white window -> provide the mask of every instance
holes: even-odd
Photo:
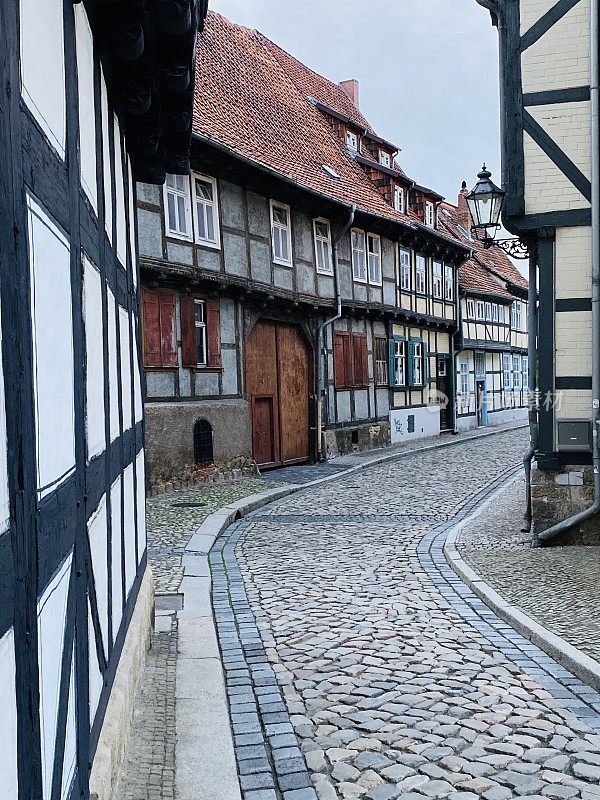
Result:
[[[352,150],[356,152],[358,149],[358,139],[357,134],[350,130],[347,130],[346,135],[346,139],[347,147]]]
[[[511,359],[511,355],[508,353],[503,353],[503,378],[504,390],[508,391],[512,389],[512,378]]]
[[[404,248],[399,248],[400,278],[401,290],[410,290],[411,286],[411,278],[410,274],[411,270],[411,251]]]
[[[351,233],[352,249],[352,258],[353,276],[356,281],[366,282],[366,252],[365,235],[364,231],[353,229]]]
[[[192,236],[192,227],[190,201],[190,191],[189,176],[179,175],[167,175],[165,185],[164,194],[166,226],[168,236],[190,240]]]
[[[220,247],[220,235],[218,213],[218,207],[217,184],[214,178],[202,175],[194,176],[194,197],[196,233],[196,239],[197,243]]]
[[[379,235],[369,234],[367,236],[368,264],[368,268],[369,282],[376,285],[381,285],[382,281],[381,266],[381,245]]]
[[[492,321],[495,323],[499,322],[498,321],[498,305],[493,303],[492,308]]]
[[[427,261],[425,256],[421,255],[416,255],[416,290],[418,294],[426,294],[426,267]]]
[[[453,301],[454,297],[454,271],[452,265],[445,265],[445,301]]]
[[[394,193],[394,206],[395,210],[399,212],[404,213],[405,209],[405,198],[404,191],[403,187],[399,186],[395,186]]]
[[[272,241],[273,259],[275,263],[292,266],[291,243],[291,232],[290,207],[286,205],[281,204],[271,201],[271,225]]]
[[[205,366],[207,362],[207,344],[206,321],[206,312],[205,301],[197,299],[194,300],[195,311],[196,350],[196,362],[198,366]]]
[[[425,223],[427,227],[434,228],[435,226],[435,208],[432,202],[427,201],[425,204]]]
[[[490,302],[486,302],[485,305],[485,320],[488,321],[492,321],[492,305]]]
[[[468,408],[469,402],[469,365],[467,359],[462,359],[460,363],[460,376],[461,396],[463,408]]]
[[[379,154],[379,163],[383,166],[389,168],[391,163],[390,154],[380,149]]]
[[[316,262],[317,272],[324,274],[333,274],[331,237],[330,224],[326,219],[318,218],[313,220],[314,238]]]
[[[484,302],[479,300],[477,300],[476,305],[476,319],[479,320],[483,320],[485,315],[484,306]]]
[[[521,301],[514,301],[512,305],[511,320],[511,328],[516,331],[522,331],[522,306]]]
[[[398,386],[406,386],[406,341],[396,339],[394,343],[394,363],[395,385]]]
[[[498,322],[502,324],[504,324],[505,320],[505,308],[503,305],[499,305],[498,308]]]
[[[513,388],[517,390],[521,389],[521,357],[517,354],[513,354],[512,360],[513,372]]]
[[[529,373],[528,356],[523,355],[522,358],[522,384],[523,388],[527,389],[529,385]]]
[[[413,385],[418,386],[422,386],[424,382],[423,344],[420,342],[415,342],[413,346]]]
[[[467,318],[470,319],[475,319],[475,302],[472,298],[468,298],[467,301]]]
[[[436,298],[442,298],[442,263],[438,261],[433,261],[433,296]]]

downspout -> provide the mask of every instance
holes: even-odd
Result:
[[[317,417],[316,434],[317,438],[316,450],[319,461],[325,460],[322,444],[322,429],[324,382],[324,330],[342,317],[342,308],[337,247],[338,243],[348,232],[353,225],[356,211],[356,204],[352,204],[348,221],[340,233],[332,242],[332,257],[334,273],[334,282],[336,302],[336,311],[335,315],[319,324],[317,336]]]
[[[464,338],[462,314],[462,298],[460,292],[459,266],[457,266],[455,272],[455,315],[457,322],[457,328],[456,335],[452,337],[451,358],[451,364],[452,374],[451,379],[453,410],[453,435],[458,434],[457,374],[457,358],[459,354],[464,348]]]
[[[600,509],[600,450],[599,433],[600,409],[600,178],[599,76],[600,68],[598,37],[600,28],[599,0],[591,0],[591,70],[590,93],[591,127],[591,162],[592,196],[591,207],[592,267],[592,439],[594,482],[594,500],[590,507],[541,532],[537,536],[538,542],[545,542],[594,516]]]
[[[523,458],[526,486],[526,505],[523,525],[520,531],[524,533],[531,531],[532,519],[531,474],[531,466],[538,442],[538,421],[536,388],[537,390],[537,339],[538,335],[537,258],[537,253],[530,255],[529,266],[528,311],[528,397],[530,436],[530,445]]]

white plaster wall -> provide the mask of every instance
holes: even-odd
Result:
[[[579,227],[575,228],[558,228],[556,232],[555,255],[555,293],[557,298],[587,298],[591,296],[591,229],[587,227]]]
[[[137,525],[138,555],[140,561],[146,549],[146,527],[145,504],[145,471],[144,452],[142,449],[136,458],[136,470],[137,484],[136,488],[137,498]]]
[[[21,90],[22,96],[29,109],[61,158],[65,156],[66,122],[66,98],[65,85],[63,0],[20,0],[20,50]]]
[[[41,207],[29,197],[29,246],[31,285],[34,390],[35,398],[38,487],[40,496],[44,496],[61,480],[74,469],[75,460],[74,443],[74,380],[70,261],[69,244]]]
[[[106,496],[103,496],[96,510],[91,517],[88,523],[88,533],[90,544],[92,567],[97,604],[105,651],[105,656],[108,656],[108,566],[107,539],[108,535],[107,526],[107,509]]]
[[[82,185],[96,213],[98,209],[98,198],[96,172],[96,121],[94,95],[94,59],[92,34],[84,4],[74,4],[76,42],[79,106],[79,134],[81,179]]]
[[[125,470],[123,475],[124,487],[124,520],[125,542],[125,564],[126,594],[128,596],[135,579],[137,571],[137,566],[135,550],[136,544],[135,511],[135,493],[133,467],[131,463]]]
[[[133,348],[134,391],[134,420],[136,423],[141,421],[143,417],[143,404],[141,384],[141,377],[138,344],[137,326],[135,317],[132,314],[131,321]]]
[[[390,417],[391,441],[394,444],[404,441],[431,436],[437,436],[440,432],[440,413],[438,408],[425,408],[411,408],[390,410]],[[415,429],[413,434],[408,432],[409,415],[413,415],[415,419]]]
[[[14,632],[12,628],[0,639],[0,800],[15,800],[18,795],[17,754],[17,731],[15,671]]]
[[[72,553],[63,563],[57,574],[49,584],[38,603],[38,646],[40,693],[40,711],[42,766],[42,783],[44,800],[50,800],[54,756],[62,657],[64,640],[67,601],[71,570]]]
[[[137,246],[136,235],[134,199],[134,186],[131,169],[131,165],[128,158],[128,163],[127,167],[129,192],[128,196],[129,210],[129,234],[131,258],[131,263],[133,282],[135,287],[137,284]]]
[[[87,452],[88,460],[105,450],[106,445],[105,436],[104,377],[103,325],[101,287],[101,276],[86,256],[84,258],[84,314],[86,337],[86,418]]]
[[[118,437],[120,433],[119,416],[118,371],[119,367],[117,360],[117,341],[116,322],[115,299],[110,289],[108,289],[108,338],[109,360],[109,385],[110,407],[110,436],[112,441]]]
[[[590,376],[592,371],[592,321],[591,312],[581,311],[583,312],[560,312],[555,314],[555,372],[557,377],[564,376]]]
[[[131,377],[130,354],[130,323],[128,313],[126,309],[119,307],[119,327],[120,349],[121,388],[122,392],[122,411],[123,431],[127,430],[132,427],[132,396]]]
[[[89,691],[90,713],[90,719],[93,724],[98,707],[103,685],[103,677],[99,665],[90,605],[88,604],[88,637],[89,659]]]
[[[103,159],[104,193],[105,227],[109,240],[112,242],[113,233],[112,228],[113,217],[112,208],[112,185],[110,159],[109,139],[110,131],[110,115],[108,103],[108,96],[106,84],[103,71],[101,69],[101,104],[102,126],[102,151]]]
[[[75,675],[74,652],[71,662],[71,668],[68,701],[68,705],[63,766],[61,800],[67,800],[70,795],[70,790],[75,772],[77,751],[76,748],[76,715],[75,686]]]
[[[123,266],[126,266],[127,226],[126,227],[123,159],[121,137],[119,124],[115,114],[113,117],[115,164],[115,189],[116,193],[117,237],[116,247],[117,251],[117,255]]]
[[[116,639],[121,621],[123,609],[122,592],[122,573],[121,564],[122,542],[121,507],[122,499],[122,480],[120,476],[113,484],[111,488],[111,513],[112,533],[111,540],[112,544],[111,561],[112,593],[112,608],[113,640]]]

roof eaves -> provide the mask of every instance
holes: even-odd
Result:
[[[349,117],[339,112],[315,98],[311,96],[307,98],[308,102],[320,111],[356,128],[361,132],[361,135],[366,135],[369,133],[366,128],[357,124],[356,122]]]
[[[351,155],[354,159],[354,160],[363,165],[377,169],[382,172],[405,182],[409,182],[414,187],[414,182],[403,173],[395,169],[386,167],[373,159],[367,157],[360,153],[356,153]]]

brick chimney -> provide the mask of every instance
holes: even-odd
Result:
[[[466,197],[469,193],[466,181],[462,181],[461,189],[458,195],[458,204],[457,202],[460,222],[461,226],[467,231],[471,231],[472,223]]]
[[[359,108],[359,82],[355,79],[351,79],[349,80],[343,81],[339,84],[349,96],[352,101],[358,110]]]

